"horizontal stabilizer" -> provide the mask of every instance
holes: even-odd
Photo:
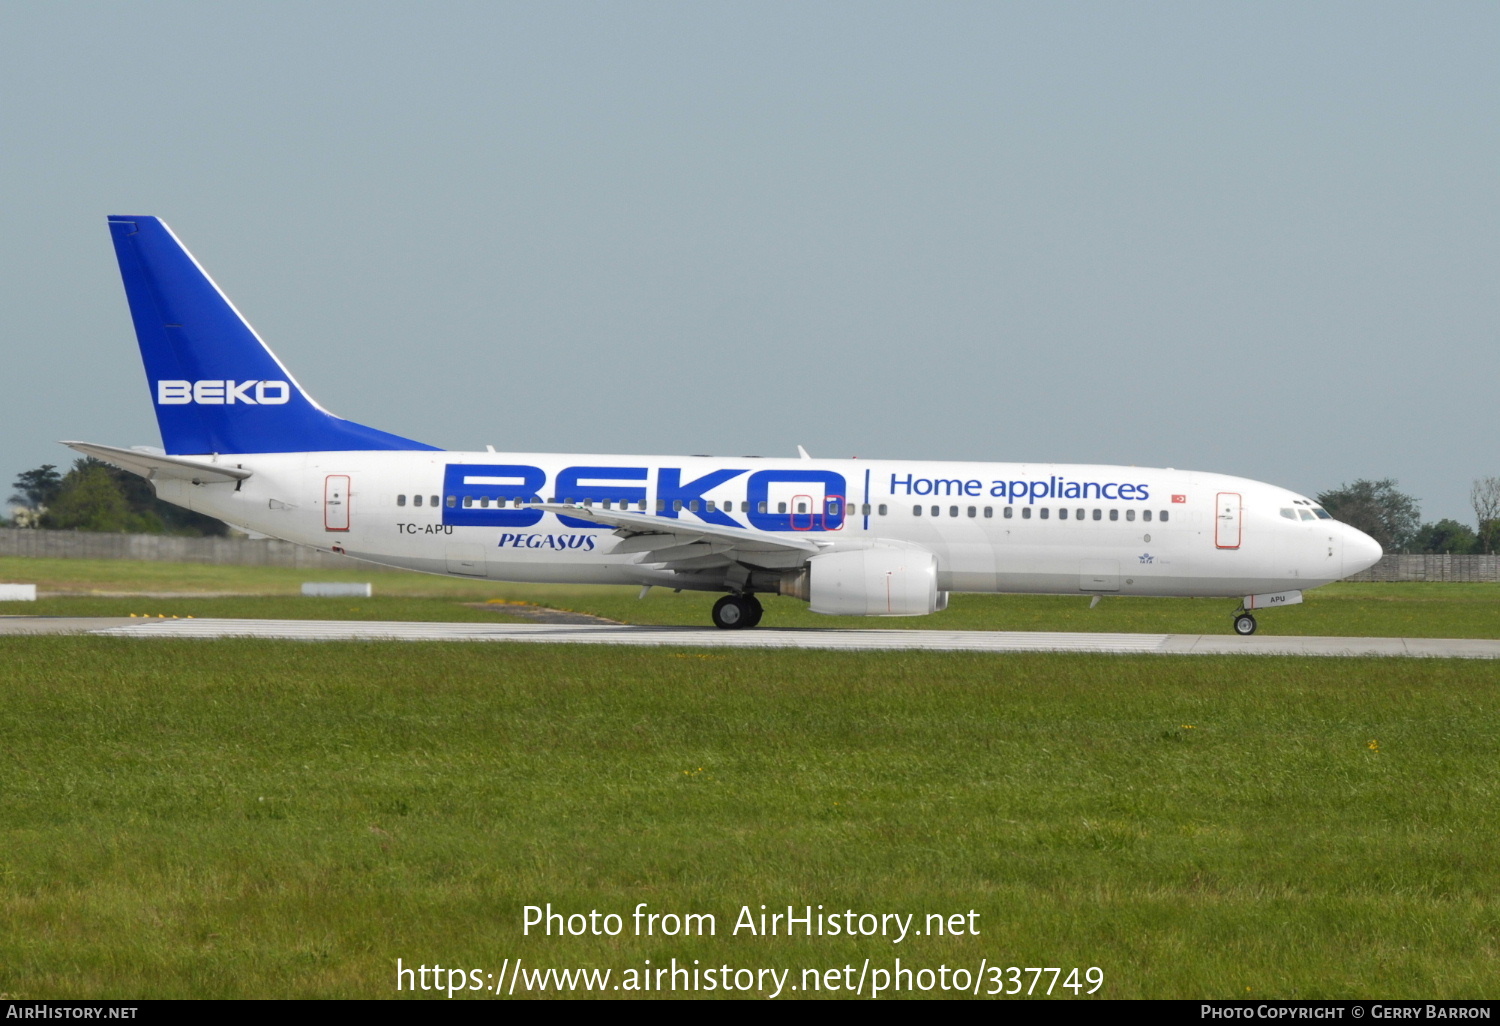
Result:
[[[65,441],[61,443],[79,452],[148,479],[173,479],[190,481],[195,484],[237,482],[251,477],[253,472],[238,467],[207,463],[183,458],[76,441]]]

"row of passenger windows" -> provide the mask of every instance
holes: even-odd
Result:
[[[751,506],[749,502],[718,502],[714,500],[672,500],[671,510],[696,512],[700,510],[749,513]],[[520,508],[542,502],[540,497],[518,497],[462,496],[461,503],[464,508],[514,507]],[[825,515],[837,517],[846,512],[851,515],[872,516],[872,504],[848,504],[847,511],[841,501],[834,499],[824,501]],[[602,509],[645,512],[648,506],[646,500],[602,500],[599,504]],[[565,505],[580,504],[586,508],[593,508],[596,500],[589,498],[578,500],[565,496],[560,502]],[[793,513],[806,515],[810,513],[808,502],[796,502]],[[449,495],[445,504],[452,509],[460,504],[459,496]],[[414,494],[411,498],[412,507],[424,506],[424,496]],[[770,512],[768,501],[756,503],[756,511],[763,514]],[[666,512],[668,501],[658,499],[655,503],[656,512]],[[403,508],[408,504],[408,495],[396,495],[396,505]],[[777,502],[776,513],[789,513],[789,503]],[[440,501],[438,496],[430,496],[430,505],[437,507]],[[888,512],[887,506],[879,505],[877,514],[883,516]],[[560,501],[554,497],[545,501],[555,504]]]
[[[1168,510],[1154,511],[1147,509],[1139,511],[1143,522],[1153,522],[1153,512],[1160,522],[1169,522]],[[919,505],[913,507],[913,516],[924,516],[924,510],[930,510],[930,517],[942,516],[942,506],[923,507]],[[1089,509],[1078,508],[1071,511],[1072,519],[1081,520],[1088,519]],[[1052,515],[1049,507],[1035,507],[1035,514],[1039,519],[1046,520]],[[1137,509],[1131,508],[1124,510],[1124,521],[1131,522],[1136,521]],[[1020,519],[1031,519],[1033,515],[1033,506],[1021,506]],[[966,517],[973,518],[981,515],[981,508],[969,505],[966,509]],[[1121,520],[1121,509],[1112,508],[1107,511],[1109,521]],[[1098,521],[1105,519],[1105,510],[1093,508],[1091,520]],[[1070,510],[1066,508],[1057,508],[1057,520],[1067,520],[1070,516]],[[1002,518],[1009,519],[1014,518],[1016,507],[1004,506]],[[948,516],[958,518],[961,514],[961,506],[949,506]],[[994,517],[994,507],[982,507],[982,517],[989,518]]]
[[[520,508],[540,502],[540,498],[513,497],[462,496],[463,508],[515,507]],[[846,512],[838,499],[823,502],[826,516],[839,517],[843,511],[853,515],[872,516],[872,504],[849,503]],[[991,518],[995,517],[995,507],[949,506],[947,512],[948,517]],[[646,512],[648,504],[645,500],[602,500],[601,509]],[[715,500],[705,500],[701,505],[707,511],[750,512],[751,503],[730,501],[717,505]],[[1050,507],[1020,506],[1020,519],[1032,519],[1034,508],[1037,519],[1047,520],[1052,516]],[[700,500],[672,500],[673,511],[700,512]],[[1169,522],[1169,510],[1154,511],[1148,509],[1139,511],[1142,522],[1153,522],[1153,513],[1159,522]],[[913,516],[943,516],[943,506],[913,506]],[[1077,508],[1070,512],[1074,520],[1089,520],[1087,509]],[[810,514],[807,502],[796,502],[794,514]],[[1014,518],[1017,506],[1001,507],[1003,519]],[[1121,509],[1112,508],[1107,511],[1109,521],[1120,521]],[[1124,521],[1136,521],[1137,509],[1124,509]],[[880,504],[874,507],[874,515],[888,516],[888,505]],[[1105,519],[1105,510],[1094,508],[1091,519],[1097,522]],[[770,513],[768,501],[756,503],[756,513]],[[1057,508],[1057,520],[1070,519],[1069,508]],[[413,495],[410,503],[416,508],[425,504],[423,495]],[[459,496],[449,495],[445,502],[449,508],[458,507]],[[656,512],[666,512],[668,501],[658,499],[655,503]],[[777,502],[776,513],[789,513],[788,502]],[[397,495],[397,507],[406,507],[408,496]],[[580,501],[585,508],[593,508],[594,499],[585,498]],[[429,505],[439,506],[439,496],[428,497]],[[565,505],[575,505],[575,499],[566,496],[561,502]],[[1293,511],[1282,510],[1283,517]],[[1311,518],[1304,510],[1304,518]]]

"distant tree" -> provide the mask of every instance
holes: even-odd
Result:
[[[1443,554],[1471,554],[1479,551],[1480,542],[1474,531],[1467,525],[1451,519],[1445,519],[1436,523],[1423,524],[1414,537],[1412,543],[1412,549],[1417,552]]]
[[[159,501],[146,479],[90,458],[76,460],[70,471],[63,477],[55,497],[40,519],[39,526],[52,529],[109,532],[167,533],[190,535],[225,535],[228,526],[217,520]]]
[[[10,501],[20,503],[31,509],[48,506],[60,490],[62,478],[57,472],[55,465],[48,464],[36,469],[24,472],[12,483],[16,493],[11,495]]]
[[[1409,551],[1420,525],[1418,499],[1397,490],[1395,479],[1372,481],[1361,479],[1337,489],[1320,493],[1316,499],[1334,518],[1359,529],[1372,537],[1388,552]]]
[[[1478,479],[1474,482],[1471,494],[1472,505],[1475,512],[1477,532],[1481,550],[1486,553],[1493,553],[1500,544],[1500,477],[1492,476]]]
[[[91,459],[80,459],[63,479],[63,483],[41,522],[41,526],[52,529],[107,532],[150,531],[150,522],[134,514],[120,489],[104,464]]]

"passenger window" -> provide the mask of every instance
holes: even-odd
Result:
[[[447,498],[446,503],[449,508],[452,508],[456,506],[456,496],[450,495]]]
[[[970,518],[975,518],[977,515],[977,508],[972,506],[967,508],[967,516]]]
[[[706,500],[706,510],[709,512],[715,512],[715,501],[711,500]]]
[[[783,514],[787,512],[787,504],[784,502],[780,502],[778,505],[778,512]]]
[[[1136,511],[1133,509],[1128,509],[1126,512],[1126,521],[1133,522],[1136,518]]]
[[[1142,518],[1144,522],[1152,522],[1152,511],[1148,509],[1142,512]]]
[[[1048,519],[1050,512],[1049,508],[1043,507],[1039,511],[1040,519]]]
[[[472,507],[473,503],[473,500],[471,496],[465,496],[463,500],[463,505],[465,508]]]
[[[886,516],[888,508],[886,504],[880,504],[877,508],[878,515],[882,516]]]
[[[919,505],[913,507],[913,515],[919,518],[922,514],[922,507]]]
[[[479,504],[481,508],[488,508],[490,499],[487,497],[481,497]]]
[[[1059,519],[1066,520],[1068,515],[1068,510],[1065,508],[1060,508],[1059,513]]]
[[[666,502],[663,498],[656,500],[656,512],[664,512],[666,508]]]
[[[1075,516],[1077,520],[1084,520],[1086,517],[1086,510],[1082,509],[1077,509],[1075,512]]]
[[[1092,515],[1092,519],[1095,521],[1100,521],[1102,518],[1102,509],[1094,508]]]
[[[406,497],[403,493],[403,495],[398,495],[397,498],[396,505],[399,507],[404,507],[406,504]]]
[[[957,517],[959,514],[959,506],[951,506],[950,509],[950,517]]]
[[[826,500],[826,516],[839,517],[839,503],[835,500]]]
[[[758,503],[758,513],[764,514],[768,512],[768,505],[766,501],[762,501]]]
[[[1118,521],[1119,517],[1119,509],[1109,509],[1109,521]]]
[[[993,507],[987,507],[989,506],[983,508],[983,516],[986,518],[993,518]]]
[[[1013,516],[1013,507],[1008,505],[1009,506],[1004,507],[1004,515],[1003,513],[1005,519],[1011,519]]]
[[[935,505],[930,508],[931,516],[936,517],[941,516],[940,507]]]
[[[1160,511],[1159,520],[1164,523],[1168,521],[1169,517],[1169,511],[1165,510]]]
[[[800,514],[805,514],[807,511],[807,503],[797,503],[797,512]]]
[[[413,505],[420,508],[423,504],[423,496],[419,495],[415,495],[413,498]]]
[[[436,508],[439,504],[439,497],[436,495],[432,495],[430,501],[430,505]]]
[[[681,511],[683,508],[683,500],[673,500],[672,507],[674,511]]]
[[[1031,517],[1032,511],[1031,507],[1022,507],[1022,519],[1030,519]]]

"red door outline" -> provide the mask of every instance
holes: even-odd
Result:
[[[817,515],[810,495],[794,495],[791,499],[791,507],[790,524],[792,529],[798,531],[809,531],[813,529],[817,519]],[[805,500],[806,512],[797,511],[799,500]],[[799,526],[798,516],[806,516],[806,526]]]
[[[346,475],[328,475],[325,480],[324,513],[325,531],[348,531],[350,527],[350,477]]]
[[[1221,492],[1217,494],[1216,504],[1215,539],[1216,547],[1220,549],[1239,549],[1242,539],[1242,497],[1240,493]]]

